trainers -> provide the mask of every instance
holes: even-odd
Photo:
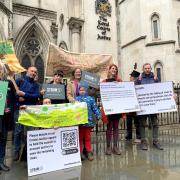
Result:
[[[107,155],[111,155],[112,151],[111,153],[111,147],[107,147],[105,155],[106,154]]]
[[[19,159],[19,152],[18,151],[14,153],[13,161],[18,161]]]
[[[141,143],[141,150],[148,150],[148,146],[146,140],[142,140]]]
[[[84,161],[86,158],[84,154],[82,152],[81,154],[81,161]]]
[[[92,152],[88,152],[87,155],[88,160],[91,161],[95,158],[93,158],[93,153]]]
[[[153,146],[157,149],[159,150],[163,150],[163,148],[160,144],[159,141],[153,141]]]
[[[3,163],[1,164],[0,165],[0,170],[5,171],[6,172],[10,170],[10,168]]]
[[[113,153],[117,155],[121,155],[121,152],[118,147],[114,146],[113,151]]]

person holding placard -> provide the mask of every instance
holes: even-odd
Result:
[[[13,118],[14,109],[15,103],[15,89],[13,84],[10,80],[6,80],[5,74],[3,72],[3,67],[1,67],[0,72],[0,80],[4,80],[3,81],[8,83],[8,88],[6,97],[6,101],[5,105],[4,114],[2,115],[0,115],[0,171],[8,171],[11,169],[5,163],[6,148],[7,138],[8,130],[12,130]]]
[[[153,145],[156,148],[160,150],[163,150],[163,148],[160,144],[158,138],[158,123],[157,114],[152,114],[148,115],[140,115],[139,118],[140,127],[141,141],[141,149],[144,150],[148,150],[148,146],[145,134],[146,121],[148,117],[150,123],[152,127]],[[143,72],[138,78],[136,82],[137,85],[144,84],[149,84],[156,83],[158,82],[158,78],[151,72],[152,69],[150,64],[149,63],[145,63],[143,66]]]
[[[69,102],[73,103],[71,102],[75,102],[75,97],[79,95],[79,86],[81,78],[82,72],[80,68],[76,68],[72,73],[72,75],[71,79],[67,84],[67,100],[68,98]]]
[[[21,145],[21,135],[23,131],[23,126],[19,124],[17,124],[19,115],[19,107],[23,105],[36,105],[38,101],[38,98],[40,98],[39,86],[37,82],[35,81],[37,74],[37,68],[33,66],[31,67],[29,67],[26,74],[23,78],[18,78],[16,81],[16,83],[19,88],[18,95],[17,93],[16,100],[16,105],[14,115],[15,126],[14,133],[14,155],[13,159],[14,161],[18,161],[19,160]]]
[[[123,114],[112,114],[107,116],[107,123],[106,138],[107,146],[106,151],[106,155],[111,155],[112,151],[113,150],[113,153],[117,155],[120,155],[121,153],[118,147],[119,133],[119,121],[121,117],[125,118],[126,117],[121,115]],[[115,64],[111,64],[109,67],[107,77],[108,78],[102,81],[104,82],[122,82],[122,81],[118,76],[118,68]],[[114,144],[113,145],[113,149],[112,148],[111,150],[112,133],[113,135],[113,140]]]
[[[63,71],[61,70],[57,70],[54,74],[54,76],[52,80],[49,84],[55,85],[60,86],[58,85],[63,85],[64,88],[63,91],[62,95],[63,93],[65,97],[64,99],[53,98],[53,100],[50,96],[46,95],[46,99],[47,98],[51,99],[51,103],[54,104],[59,104],[66,103],[68,102],[66,94],[66,85],[62,82],[64,75]],[[43,88],[40,93],[44,96],[44,95],[46,92],[45,88],[44,90]],[[59,95],[60,94],[62,94],[61,93],[57,91]],[[54,88],[57,90],[58,88],[59,87]],[[54,91],[53,93],[55,94]]]

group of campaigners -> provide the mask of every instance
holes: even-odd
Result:
[[[0,115],[0,170],[5,171],[9,171],[10,169],[5,163],[5,157],[7,136],[8,130],[13,128],[13,140],[14,148],[13,161],[18,161],[19,160],[21,145],[21,138],[24,126],[16,123],[18,121],[19,113],[20,109],[25,105],[37,105],[45,92],[45,90],[40,90],[39,86],[37,82],[37,71],[36,67],[29,67],[27,71],[26,75],[20,78],[16,79],[16,83],[18,87],[18,90],[15,90],[13,83],[5,77],[4,72],[2,67],[0,73],[0,81],[8,81],[8,89],[6,102],[4,115]],[[93,116],[95,115],[96,119],[99,120],[99,126],[104,117],[101,112],[97,105],[93,96],[92,89],[86,84],[80,83],[82,73],[81,69],[77,68],[72,74],[72,78],[70,80],[67,84],[66,89],[66,100],[52,100],[47,98],[43,100],[43,104],[57,104],[70,102],[71,103],[75,103],[76,101],[83,102],[87,102],[88,112],[88,123],[83,125],[79,125],[79,135],[80,147],[81,159],[83,160],[87,159],[91,161],[93,160],[93,156],[91,144],[91,131],[95,124]],[[154,147],[160,150],[164,150],[163,149],[158,140],[158,123],[156,114],[151,115],[147,115],[137,116],[136,113],[129,113],[125,114],[114,114],[106,116],[106,122],[107,126],[106,135],[106,155],[110,155],[113,153],[117,155],[122,154],[118,146],[119,136],[119,122],[120,118],[127,119],[127,134],[126,139],[128,140],[132,139],[132,126],[133,118],[135,123],[136,131],[136,137],[137,141],[141,143],[141,150],[148,150],[148,144],[145,135],[146,120],[149,119],[151,123],[153,131],[153,143]],[[158,80],[151,70],[151,65],[147,63],[143,65],[143,71],[144,72],[140,73],[134,70],[130,75],[130,81],[134,81],[135,84],[147,84],[154,83],[158,82]],[[121,78],[118,75],[118,67],[114,64],[112,64],[108,67],[107,78],[102,81],[105,82],[122,82]],[[54,74],[51,84],[63,84],[63,78],[64,74],[62,70],[57,70]],[[30,127],[27,128],[31,129]]]

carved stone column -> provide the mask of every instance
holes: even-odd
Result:
[[[13,24],[12,14],[10,14],[8,18],[8,39],[12,39],[13,38],[12,33],[12,22]]]
[[[53,38],[55,42],[55,44],[57,44],[58,32],[58,24],[57,26],[56,22],[52,22],[50,29],[51,32],[53,36]]]
[[[72,17],[71,17],[68,22],[67,24],[69,25],[70,35],[71,36],[70,39],[71,51],[76,52],[81,52],[81,31],[84,21],[84,20],[78,18]]]

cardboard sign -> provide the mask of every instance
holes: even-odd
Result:
[[[122,113],[131,112],[135,112],[140,110],[140,109],[136,95],[135,89],[134,82],[111,82],[107,83],[107,82],[105,83],[100,83],[100,91],[103,107],[106,115]]]
[[[136,91],[139,103],[141,110],[136,114],[140,115],[153,114],[166,112],[170,112],[177,111],[176,103],[174,98],[173,95],[173,87],[172,82],[165,82],[161,83],[157,83],[141,85],[136,85]]]
[[[74,127],[70,127],[55,129],[48,129],[42,130],[28,131],[27,136],[27,150],[28,170],[28,176],[31,176],[58,170],[69,168],[82,165],[81,164],[80,154],[79,143],[79,133],[78,126],[72,126]]]
[[[6,99],[7,94],[8,82],[2,81],[0,81],[0,115],[4,115],[4,111]]]
[[[61,177],[61,180],[81,180],[81,166],[77,166],[77,167],[70,168],[57,171],[56,171],[49,173],[39,175],[35,176],[32,176],[28,177],[28,180],[55,180],[59,178],[57,177]]]
[[[52,99],[61,100],[65,100],[65,85],[61,84],[44,84],[43,87],[44,91],[45,89],[45,93],[43,97],[44,98],[48,98],[54,100]]]
[[[91,73],[84,71],[82,72],[81,83],[87,83],[90,87],[99,88],[100,76],[96,75],[95,73]]]

